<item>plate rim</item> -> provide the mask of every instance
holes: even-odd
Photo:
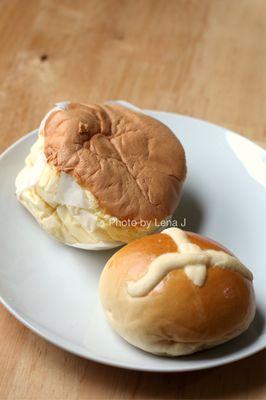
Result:
[[[261,351],[265,348],[265,341],[262,340],[262,344],[254,348],[249,348],[233,355],[228,355],[228,359],[221,360],[220,358],[206,361],[204,364],[198,365],[194,364],[181,367],[180,366],[158,367],[146,367],[130,365],[123,362],[113,361],[108,358],[105,358],[101,356],[95,356],[89,352],[82,352],[77,350],[70,341],[64,340],[62,345],[62,339],[57,339],[57,335],[52,333],[48,334],[45,333],[32,322],[21,315],[4,299],[0,292],[0,301],[7,311],[21,323],[36,334],[50,343],[70,353],[88,360],[110,366],[129,370],[164,373],[177,372],[184,372],[208,369],[232,363],[253,355]],[[225,127],[197,118],[172,112],[149,109],[145,109],[144,112],[155,114],[168,115],[174,117],[179,117],[210,125],[216,129],[223,130],[239,137],[243,140],[247,141],[250,145],[255,146],[262,151],[266,152],[264,148],[251,140]],[[0,155],[0,163],[4,158],[4,157],[12,151],[12,150],[30,137],[38,133],[38,127],[21,137],[4,150]],[[266,337],[265,333],[262,335],[264,339]]]

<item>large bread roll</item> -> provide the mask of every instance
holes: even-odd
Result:
[[[113,104],[100,104],[86,105],[75,103],[67,103],[63,106],[56,106],[45,117],[40,126],[38,138],[26,160],[26,165],[16,178],[17,195],[20,202],[29,210],[44,229],[62,242],[85,248],[105,244],[110,247],[131,241],[155,230],[157,224],[171,216],[179,203],[182,186],[186,173],[186,164],[184,151],[182,145],[170,129],[160,122],[144,114]]]

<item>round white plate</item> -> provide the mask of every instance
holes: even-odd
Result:
[[[104,264],[114,251],[91,252],[64,246],[50,237],[42,230],[31,216],[16,200],[14,186],[15,177],[23,165],[24,159],[36,137],[36,131],[24,137],[8,149],[0,158],[0,177],[1,181],[0,204],[0,235],[1,251],[0,274],[0,294],[2,302],[13,315],[29,328],[51,342],[69,351],[89,359],[115,366],[139,370],[156,371],[187,371],[217,366],[243,358],[256,352],[265,346],[265,315],[266,293],[265,287],[266,275],[265,261],[266,257],[265,244],[266,214],[266,170],[264,150],[236,134],[214,125],[192,118],[164,112],[147,111],[147,113],[160,120],[170,127],[182,141],[186,151],[188,167],[188,175],[181,203],[176,214],[177,221],[182,224],[186,218],[186,228],[215,239],[230,249],[253,271],[257,303],[257,312],[255,320],[249,330],[231,342],[193,356],[169,359],[150,355],[135,348],[128,344],[111,330],[105,320],[98,296],[98,280]]]

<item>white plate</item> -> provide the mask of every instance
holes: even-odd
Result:
[[[265,346],[265,312],[266,296],[265,283],[266,273],[265,264],[266,254],[265,247],[266,211],[266,169],[263,149],[235,134],[217,126],[198,120],[174,114],[162,112],[147,111],[153,116],[168,125],[181,140],[186,150],[188,166],[188,175],[181,203],[177,213],[177,220],[181,223],[185,217],[187,221],[186,228],[211,237],[220,242],[233,251],[254,273],[254,282],[257,300],[257,315],[250,329],[238,338],[228,343],[193,356],[172,359],[153,356],[132,347],[115,334],[106,323],[98,298],[98,280],[104,264],[114,251],[90,252],[65,246],[50,238],[37,224],[27,211],[17,202],[14,192],[14,181],[36,136],[36,132],[31,133],[17,142],[0,157],[0,176],[1,182],[0,205],[0,234],[1,252],[0,275],[0,295],[3,303],[12,314],[29,328],[51,342],[69,351],[95,361],[126,368],[153,371],[187,371],[217,366],[240,359],[256,352]]]

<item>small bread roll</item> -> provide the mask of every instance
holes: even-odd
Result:
[[[100,297],[108,320],[112,328],[127,341],[137,347],[153,354],[168,356],[178,356],[192,353],[218,345],[237,336],[248,328],[254,317],[255,311],[255,300],[251,272],[225,248],[207,238],[175,228],[169,228],[160,233],[139,239],[129,244],[113,255],[104,268],[100,281]]]

